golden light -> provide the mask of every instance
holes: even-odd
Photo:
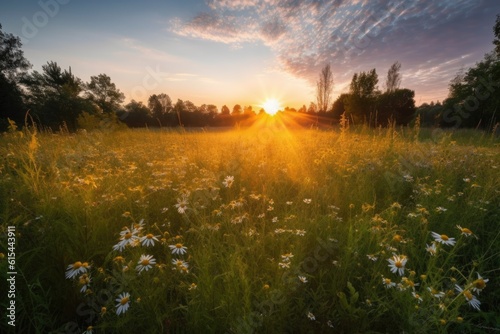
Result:
[[[275,115],[282,107],[279,101],[273,98],[269,98],[262,104],[262,108],[264,109],[267,114],[271,115]]]

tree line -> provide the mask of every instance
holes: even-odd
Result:
[[[73,132],[79,128],[93,127],[105,124],[125,124],[131,127],[180,126],[222,126],[249,125],[268,116],[263,109],[253,111],[252,106],[233,105],[232,109],[225,105],[220,110],[213,104],[197,106],[190,101],[179,99],[175,102],[165,93],[151,95],[146,104],[133,100],[124,105],[125,96],[105,73],[91,76],[89,82],[84,82],[72,73],[71,68],[63,69],[55,62],[51,61],[42,66],[42,72],[30,71],[31,65],[24,56],[20,38],[4,32],[0,23],[0,132],[12,124],[25,124],[28,115],[37,124],[56,130],[64,127]],[[402,80],[400,63],[396,61],[388,71],[383,90],[378,89],[379,78],[376,69],[354,73],[348,92],[341,94],[332,103],[333,74],[329,63],[322,68],[316,86],[316,103],[312,102],[297,109],[288,107],[280,111],[279,115],[295,115],[293,123],[305,126],[338,123],[342,115],[352,123],[373,126],[386,126],[390,124],[407,125],[418,117],[423,126],[492,128],[497,124],[500,101],[498,90],[500,86],[500,15],[498,15],[493,29],[495,38],[493,42],[495,48],[473,67],[459,73],[450,83],[448,97],[442,102],[425,103],[417,108],[414,101],[415,94],[413,90],[400,87]]]

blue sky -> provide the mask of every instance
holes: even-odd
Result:
[[[38,72],[47,61],[55,61],[64,68],[71,66],[73,72],[84,81],[89,81],[91,75],[106,73],[126,96],[126,102],[132,99],[146,101],[150,94],[166,93],[173,99],[189,100],[198,105],[205,103],[232,107],[235,103],[257,106],[273,96],[286,105],[296,108],[315,100],[315,83],[321,68],[327,63],[331,64],[335,80],[334,97],[347,90],[353,73],[376,68],[379,75],[379,88],[383,89],[387,69],[396,60],[402,63],[402,87],[415,90],[417,104],[445,99],[449,82],[461,68],[467,68],[483,58],[484,54],[492,50],[493,28],[496,16],[500,11],[500,0],[363,0],[353,1],[331,0],[260,0],[104,1],[50,0],[30,1],[4,1],[0,8],[0,21],[4,31],[21,37],[26,57]]]

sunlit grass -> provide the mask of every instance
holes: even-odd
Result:
[[[415,128],[395,129],[344,128],[330,131],[294,130],[277,115],[247,129],[223,132],[201,132],[130,130],[53,135],[29,131],[8,133],[0,139],[0,197],[2,229],[14,224],[18,233],[18,326],[27,332],[56,330],[81,332],[92,326],[92,331],[221,333],[346,332],[415,333],[480,332],[498,325],[498,285],[496,278],[500,265],[498,190],[500,161],[497,138],[482,133],[438,132]],[[2,276],[7,272],[4,258],[0,261]],[[34,297],[44,290],[45,298]]]

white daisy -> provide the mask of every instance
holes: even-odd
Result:
[[[315,317],[313,313],[309,312],[308,312],[307,316],[310,320],[314,321],[315,319]]]
[[[183,246],[183,244],[182,243],[178,243],[174,245],[169,245],[170,250],[171,248],[172,254],[184,255],[183,254],[187,253],[187,247]]]
[[[90,265],[86,262],[82,262],[78,261],[73,264],[69,265],[68,264],[67,270],[65,274],[66,279],[72,279],[78,276],[85,273],[90,269]]]
[[[183,196],[182,199],[177,199],[177,203],[178,202],[175,206],[180,214],[184,214],[188,208],[189,201],[188,203],[187,197]]]
[[[469,290],[463,290],[460,286],[456,285],[455,286],[456,290],[461,294],[463,295],[469,305],[470,306],[475,309],[479,311],[480,311],[480,306],[481,302],[478,300],[476,296],[472,294]]]
[[[139,262],[138,260],[138,265],[136,266],[136,270],[140,273],[145,270],[146,271],[147,271],[153,267],[151,266],[156,264],[156,260],[154,259],[152,255],[141,255]]]
[[[307,277],[303,276],[298,276],[299,280],[303,283],[307,283],[308,282]]]
[[[227,188],[231,188],[231,187],[234,182],[234,176],[226,176],[223,182],[222,182],[225,187]]]
[[[478,279],[475,280],[472,284],[472,291],[477,293],[478,294],[486,287],[486,283],[489,282],[489,279],[486,279],[482,277],[481,276],[479,273],[477,273]]]
[[[438,233],[432,232],[431,232],[431,234],[435,241],[443,244],[452,246],[456,243],[455,238],[451,238],[444,234],[440,235]]]
[[[131,294],[123,292],[125,293],[120,294],[116,300],[117,304],[116,305],[117,311],[116,309],[116,314],[119,315],[126,312],[128,309],[130,305],[130,295]]]
[[[405,275],[404,274],[405,266],[407,261],[407,257],[403,255],[398,255],[394,254],[392,258],[388,259],[390,269],[392,273],[397,273],[401,276]]]
[[[396,286],[396,283],[392,282],[391,279],[382,277],[382,283],[387,289],[392,288]]]
[[[437,251],[436,245],[433,241],[433,243],[430,244],[432,245],[427,245],[426,243],[426,251],[432,256],[436,255]]]
[[[158,242],[160,241],[156,238],[160,236],[154,236],[154,235],[150,233],[140,238],[141,245],[146,247],[150,246],[154,246],[154,242],[156,241]]]

